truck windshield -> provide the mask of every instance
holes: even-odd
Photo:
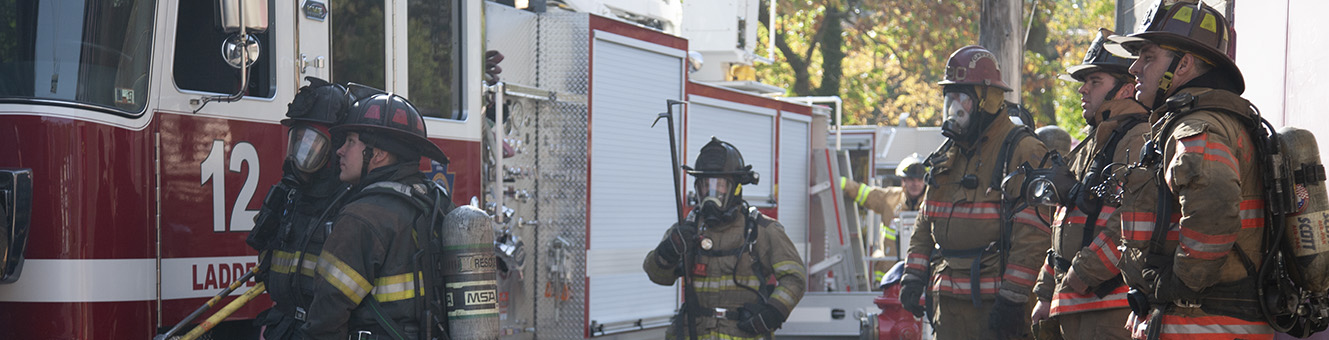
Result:
[[[142,113],[147,97],[155,1],[118,0],[112,1],[0,0],[0,102],[29,101],[58,101],[78,103],[102,107],[132,115]]]

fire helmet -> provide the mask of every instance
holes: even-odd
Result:
[[[1066,74],[1062,74],[1059,78],[1067,81],[1084,82],[1087,75],[1097,72],[1104,72],[1121,79],[1133,79],[1129,72],[1129,68],[1133,61],[1116,55],[1104,48],[1104,44],[1108,41],[1108,37],[1113,36],[1114,32],[1105,28],[1100,28],[1097,37],[1086,52],[1081,64],[1066,68]]]
[[[1171,5],[1160,0],[1146,15],[1138,32],[1127,36],[1114,35],[1109,37],[1105,48],[1117,55],[1129,58],[1137,58],[1141,49],[1147,42],[1154,43],[1165,49],[1192,54],[1209,64],[1215,66],[1215,71],[1223,72],[1234,82],[1236,94],[1244,92],[1244,78],[1234,61],[1235,47],[1231,42],[1234,31],[1229,23],[1218,10],[1199,2],[1179,2]]]
[[[314,77],[305,77],[311,84],[301,88],[292,101],[288,106],[288,110],[284,116],[288,117],[280,122],[288,127],[297,122],[305,122],[321,124],[329,126],[338,124],[346,116],[347,110],[354,101],[346,87],[328,82],[322,79]]]
[[[1012,90],[1003,80],[997,61],[992,52],[978,45],[970,45],[961,48],[950,55],[946,65],[945,79],[937,83],[941,85],[977,85],[992,86],[1008,92]]]
[[[379,148],[404,158],[424,156],[443,164],[448,164],[448,159],[442,150],[428,139],[423,119],[415,107],[404,97],[391,93],[378,93],[361,99],[352,105],[343,124],[331,128],[333,133],[343,133],[354,132],[361,133],[361,139],[372,147]]]
[[[712,137],[711,141],[702,147],[694,164],[695,168],[684,165],[682,167],[687,173],[696,177],[695,185],[697,189],[701,215],[713,223],[727,223],[742,214],[740,207],[742,206],[741,186],[745,184],[757,184],[759,180],[758,174],[752,170],[752,165],[744,164],[741,153],[731,144]]]
[[[896,168],[896,175],[903,178],[913,178],[922,179],[928,171],[917,153],[913,153],[902,160]]]
[[[1071,148],[1072,139],[1068,132],[1056,125],[1049,125],[1038,128],[1035,132],[1038,138],[1051,150],[1055,150],[1064,156],[1069,156],[1069,152]]]

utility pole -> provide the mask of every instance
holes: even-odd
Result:
[[[1137,4],[1135,0],[1116,0],[1115,23],[1116,26],[1114,30],[1117,34],[1123,35],[1127,35],[1133,32],[1136,28],[1137,19],[1135,11]]]
[[[999,64],[1003,80],[1014,90],[1006,94],[1006,99],[1012,102],[1021,103],[1024,40],[1023,13],[1023,0],[982,0],[983,5],[980,22],[980,35],[979,44],[994,53]]]

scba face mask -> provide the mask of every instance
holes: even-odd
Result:
[[[288,148],[286,157],[300,172],[312,173],[323,167],[327,163],[332,145],[331,138],[327,132],[307,124],[297,124],[290,129],[288,136]]]
[[[946,114],[946,119],[943,123],[942,129],[945,136],[951,138],[956,138],[970,133],[969,128],[974,117],[976,104],[972,94],[964,92],[945,92],[944,111]]]
[[[724,177],[703,177],[697,179],[696,183],[702,215],[709,220],[725,222],[731,220],[730,208],[730,197],[737,193],[732,191],[736,190],[731,179]]]

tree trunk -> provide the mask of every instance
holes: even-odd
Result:
[[[1020,104],[1021,100],[1021,75],[1023,68],[1023,41],[1024,37],[1022,24],[1022,0],[982,0],[983,4],[980,23],[980,35],[979,44],[993,52],[998,62],[1002,75],[1002,79],[1014,90],[1006,94],[1006,100]]]

